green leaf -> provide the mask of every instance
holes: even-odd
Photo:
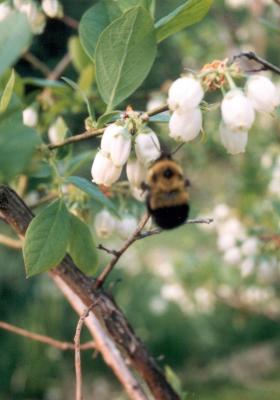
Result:
[[[111,111],[111,109],[125,99],[136,90],[146,77],[152,67],[156,53],[156,45],[154,28],[152,19],[147,10],[140,7],[134,7],[110,24],[100,36],[96,49],[96,75],[98,88],[103,99],[108,106],[106,111]]]
[[[209,10],[212,4],[212,0],[189,0],[177,8],[172,12],[158,21],[155,25],[157,42],[160,42],[170,36],[181,30],[198,22],[203,19]]]
[[[169,123],[170,119],[170,116],[168,112],[165,112],[158,114],[150,117],[149,120],[151,122],[168,123]]]
[[[66,86],[63,82],[59,82],[59,81],[45,79],[39,78],[29,77],[23,78],[23,80],[24,85],[25,84],[32,85],[40,87],[59,88],[65,88]]]
[[[90,230],[87,225],[74,215],[70,214],[70,227],[69,252],[70,254],[76,264],[85,274],[92,275],[96,271],[98,258],[96,246],[93,240]]]
[[[66,163],[65,168],[65,175],[71,175],[75,172],[79,170],[82,166],[90,162],[92,162],[93,158],[93,152],[94,151],[90,150],[74,156]]]
[[[118,4],[122,11],[124,12],[133,7],[137,6],[141,6],[147,9],[148,11],[151,7],[152,0],[118,0]]]
[[[104,0],[100,1],[85,12],[82,17],[80,23],[79,28],[79,32],[81,43],[85,51],[92,60],[94,60],[95,54],[95,50],[98,39],[103,30],[115,19],[121,15],[121,11],[115,1],[111,0]]]
[[[81,71],[78,81],[78,85],[81,90],[86,94],[90,94],[91,88],[92,85],[95,79],[95,69],[93,64],[89,64],[88,66],[83,69],[83,71]]]
[[[3,113],[7,108],[11,99],[15,82],[15,73],[13,69],[10,76],[10,77],[6,85],[1,98],[0,103],[0,113]]]
[[[75,176],[71,176],[66,179],[66,183],[70,183],[77,187],[81,190],[88,194],[88,195],[99,203],[112,211],[117,215],[118,215],[117,211],[113,202],[109,199],[99,190],[98,186],[93,183],[89,182],[87,179]]]
[[[179,394],[183,393],[182,392],[182,388],[181,383],[178,377],[172,369],[171,367],[167,366],[165,366],[165,373],[167,381],[169,382],[175,391]]]
[[[106,123],[114,121],[121,118],[121,113],[123,112],[115,110],[117,111],[112,111],[104,114],[99,117],[97,123],[97,128],[99,128],[103,127]]]
[[[15,62],[28,47],[30,43],[32,35],[29,24],[26,17],[23,13],[17,12],[16,11],[9,14],[8,17],[1,21],[0,28],[0,75],[9,67],[15,63]]]
[[[27,230],[23,248],[23,253],[27,277],[49,270],[57,266],[62,260],[66,253],[67,247],[69,240],[70,225],[69,214],[63,201],[59,199],[47,207],[32,220]]]
[[[18,110],[18,102],[14,101],[14,95],[7,111],[0,116],[0,182],[8,182],[17,175],[21,173],[30,161],[37,145],[41,142],[35,130],[24,125],[22,121],[22,112]]]
[[[90,59],[85,52],[81,44],[80,40],[78,36],[71,36],[68,42],[68,47],[72,62],[76,70],[79,72],[83,71],[83,69],[87,67],[90,63],[92,64],[91,60]]]

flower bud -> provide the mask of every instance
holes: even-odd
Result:
[[[62,7],[58,0],[43,0],[42,3],[42,8],[44,12],[48,17],[53,18],[57,17],[61,17],[63,16],[63,12]]]
[[[108,156],[101,151],[99,151],[96,155],[92,165],[91,171],[92,177],[92,181],[98,184],[102,184],[106,186],[110,186],[119,179],[121,172],[121,167],[116,167]]]
[[[23,112],[23,121],[24,125],[31,127],[35,127],[37,125],[38,121],[38,114],[35,108],[31,107],[27,107]]]
[[[280,104],[280,94],[278,92],[276,87],[270,79],[264,76],[258,75],[253,75],[248,79],[246,87],[246,92],[248,97],[251,101],[253,106],[257,111],[262,112],[267,112],[269,113],[274,111],[275,107]]]
[[[174,111],[178,109],[181,111],[186,111],[197,107],[201,101],[204,94],[200,81],[190,76],[188,77],[183,77],[175,80],[169,89],[168,96],[168,104],[170,109]]]
[[[112,215],[106,210],[103,210],[95,215],[94,225],[96,232],[97,236],[101,238],[107,238],[111,236],[114,230],[116,225],[116,221]]]
[[[230,154],[237,154],[245,152],[246,144],[247,146],[248,137],[248,133],[245,131],[236,131],[231,129],[227,126],[222,123],[221,123],[219,128],[221,141],[224,146]]]
[[[145,167],[139,160],[135,159],[127,161],[126,171],[128,180],[131,186],[135,187],[136,188],[140,188],[141,184],[145,181],[146,177],[147,171]]]
[[[51,143],[56,143],[63,140],[67,131],[67,127],[62,117],[58,117],[53,124],[49,127],[48,132],[48,136]]]
[[[241,252],[239,248],[237,247],[232,247],[224,253],[224,257],[223,257],[225,262],[231,265],[238,264],[241,260]]]
[[[186,142],[192,140],[199,135],[202,127],[202,114],[199,108],[194,109],[183,112],[178,110],[173,113],[170,119],[169,123],[169,127],[170,131],[169,135],[176,140],[180,140]]]
[[[11,13],[12,9],[8,2],[4,2],[0,4],[0,21],[2,21],[6,19],[10,13]]]
[[[137,223],[136,219],[132,216],[127,216],[122,219],[122,220],[117,222],[117,230],[119,235],[123,240],[127,240],[135,231],[137,227]]]
[[[250,129],[254,121],[255,117],[255,113],[251,102],[244,94],[241,89],[231,89],[226,95],[223,100],[221,105],[222,117],[224,122],[231,130],[242,131],[246,131]]]
[[[135,149],[136,155],[139,161],[143,163],[145,166],[153,161],[154,161],[159,158],[161,154],[160,149],[160,144],[157,136],[153,131],[149,129],[146,133],[139,133],[136,138],[135,141]]]
[[[259,242],[258,242],[257,238],[253,237],[249,237],[242,243],[241,250],[244,256],[253,256],[257,253],[258,247]]]
[[[46,24],[46,20],[45,15],[38,10],[37,4],[32,1],[27,1],[29,2],[24,2],[20,3],[16,6],[19,10],[20,11],[26,14],[29,23],[32,31],[35,34],[41,34],[44,30]]]

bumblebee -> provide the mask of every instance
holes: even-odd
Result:
[[[147,177],[147,182],[142,185],[143,189],[147,190],[148,194],[146,200],[147,208],[153,219],[156,225],[163,229],[171,229],[179,226],[187,220],[189,213],[189,196],[187,188],[190,186],[189,180],[184,178],[182,169],[178,163],[172,159],[171,155],[163,155],[153,163],[148,170]]]

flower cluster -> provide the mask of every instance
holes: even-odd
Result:
[[[30,25],[31,29],[34,34],[40,34],[44,31],[46,23],[46,17],[55,18],[61,18],[63,15],[63,10],[62,6],[58,0],[43,0],[40,7],[36,1],[30,0],[13,0],[13,8],[10,1],[5,1],[0,4],[0,21],[6,19],[11,13],[15,9],[25,14],[27,18]]]
[[[111,185],[118,180],[121,174],[123,166],[127,163],[127,177],[132,186],[135,191],[139,190],[141,183],[145,180],[146,168],[149,164],[160,156],[160,145],[156,134],[150,128],[141,126],[134,138],[129,127],[129,121],[121,121],[117,123],[110,124],[105,130],[102,137],[100,149],[97,153],[93,162],[91,172],[93,182],[107,186]],[[134,143],[134,149],[136,156],[136,160],[129,159],[133,141]]]
[[[98,213],[95,217],[94,224],[95,230],[98,237],[103,239],[107,239],[111,237],[113,233],[117,233],[121,239],[126,240],[133,234],[137,227],[137,222],[136,218],[128,214],[123,217],[120,220],[115,218],[111,213],[104,209]]]

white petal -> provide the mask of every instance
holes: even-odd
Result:
[[[102,153],[100,150],[96,155],[91,168],[92,180],[97,184],[102,184],[106,186],[110,186],[119,179],[121,172],[121,168],[115,166],[110,158]]]
[[[255,118],[255,113],[251,102],[244,94],[241,89],[231,89],[226,95],[223,100],[221,105],[222,117],[224,122],[230,129],[235,130],[245,131],[249,130],[253,123]]]
[[[196,108],[186,112],[176,111],[171,116],[169,124],[170,133],[169,136],[177,140],[188,141],[192,140],[199,135],[202,127],[202,114],[200,108]]]
[[[145,165],[147,165],[153,161],[154,161],[159,158],[161,154],[160,149],[160,144],[157,135],[151,130],[150,129],[148,133],[139,133],[136,138],[135,141],[135,149],[136,155],[140,162],[141,162]]]
[[[248,97],[251,101],[255,109],[260,112],[269,112],[267,113],[273,112],[276,106],[280,105],[280,96],[278,92],[276,87],[270,79],[264,76],[260,75],[252,75],[248,80],[246,87],[246,92]]]
[[[96,214],[94,222],[95,229],[98,236],[98,237],[103,238],[108,238],[113,232],[115,228],[116,222],[116,221],[112,215],[106,210],[102,210],[102,211]]]
[[[224,146],[230,154],[237,154],[245,152],[246,144],[247,146],[248,137],[248,133],[245,131],[235,131],[230,128],[222,123],[221,123],[219,128],[221,141]]]
[[[126,216],[128,217],[124,217],[121,221],[118,221],[117,226],[117,230],[119,235],[122,239],[127,240],[135,231],[137,227],[137,223],[136,219],[132,216]]]
[[[126,172],[128,180],[130,184],[131,185],[137,188],[140,188],[141,184],[145,181],[147,173],[147,171],[144,165],[136,159],[132,159],[134,160],[129,160],[126,167]]]
[[[187,110],[194,108],[198,106],[202,99],[204,94],[200,81],[192,77],[183,77],[174,81],[169,90],[168,97],[168,104],[170,109],[174,111],[178,109],[186,111]]]
[[[110,153],[112,161],[113,162],[115,166],[120,167],[124,165],[127,161],[130,154],[131,148],[131,139],[128,135],[121,133],[113,137],[111,144],[111,149]]]

